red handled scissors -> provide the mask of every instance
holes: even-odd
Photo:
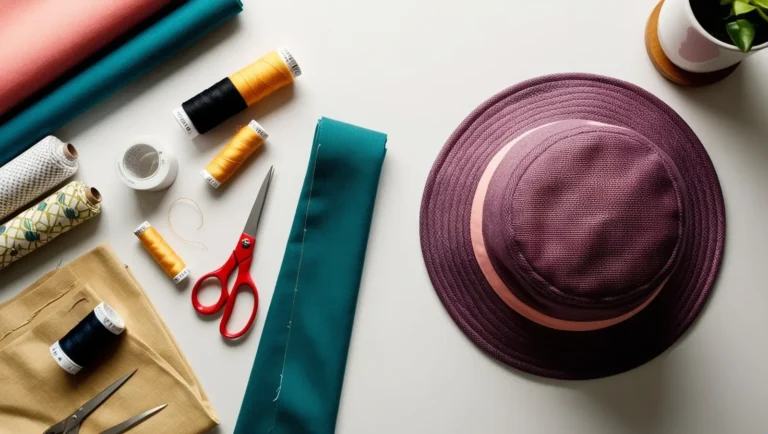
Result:
[[[195,308],[200,314],[207,315],[215,314],[224,306],[224,313],[220,325],[220,332],[222,336],[231,339],[239,338],[247,332],[252,325],[258,309],[258,290],[251,277],[250,270],[256,238],[255,234],[258,227],[273,174],[275,168],[271,167],[260,189],[247,222],[232,254],[224,265],[219,269],[204,275],[195,283],[192,292],[192,302]],[[254,298],[254,307],[247,324],[239,332],[231,333],[226,329],[235,304],[238,290],[243,287],[247,287],[252,293]],[[198,293],[202,283],[209,279],[217,279],[221,285],[221,291],[219,299],[215,304],[208,306],[201,304],[198,297]],[[237,268],[238,273],[231,292],[226,288],[230,276]]]

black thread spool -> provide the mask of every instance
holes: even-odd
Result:
[[[182,104],[181,108],[199,134],[204,134],[231,117],[247,108],[247,103],[229,78],[225,78]],[[181,123],[180,114],[178,110],[173,113]],[[188,134],[191,128],[183,125]]]
[[[122,318],[107,304],[102,302],[63,337],[50,347],[50,353],[59,366],[70,374],[76,374],[82,369],[102,357],[108,349],[112,348],[125,328]]]

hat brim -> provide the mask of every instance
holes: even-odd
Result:
[[[420,228],[422,250],[427,270],[437,294],[452,318],[472,341],[499,361],[531,374],[560,379],[589,379],[614,375],[642,365],[665,351],[688,329],[702,309],[717,277],[724,251],[725,221],[724,201],[715,169],[704,147],[691,129],[671,108],[647,91],[621,80],[589,74],[559,74],[535,78],[504,90],[481,105],[466,118],[444,145],[428,177],[421,205]],[[584,119],[630,128],[651,140],[674,161],[684,182],[690,203],[684,261],[679,264],[655,300],[638,314],[620,324],[596,331],[574,332],[549,329],[524,318],[506,305],[488,284],[474,257],[470,234],[470,216],[473,199],[480,177],[493,156],[516,136],[544,124],[567,119]]]

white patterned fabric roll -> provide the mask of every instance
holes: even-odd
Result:
[[[13,213],[75,174],[78,168],[77,159],[77,153],[73,146],[65,143],[53,136],[47,136],[22,154],[0,168],[0,222]]]

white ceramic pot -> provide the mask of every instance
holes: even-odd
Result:
[[[749,55],[761,49],[768,47],[768,42],[754,47],[749,53],[744,53],[734,45],[722,42],[711,35],[704,29],[696,19],[691,8],[690,0],[665,0],[660,11],[658,26],[658,37],[663,51],[672,62],[681,68],[690,72],[703,73],[725,69],[741,61]]]

